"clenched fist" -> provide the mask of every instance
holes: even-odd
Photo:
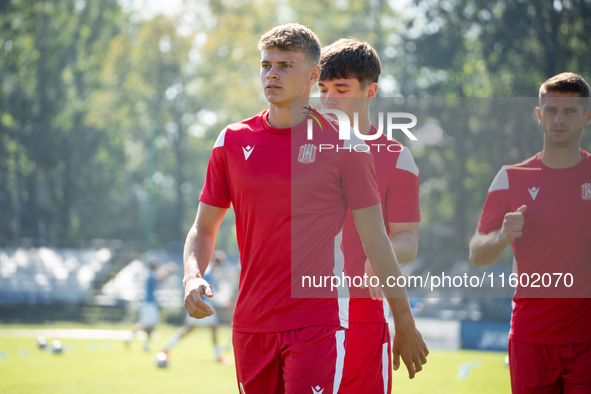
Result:
[[[522,229],[524,225],[524,218],[523,213],[526,211],[527,207],[526,205],[522,205],[514,212],[510,212],[505,214],[503,224],[501,230],[500,235],[508,244],[513,242],[517,238],[522,237]]]

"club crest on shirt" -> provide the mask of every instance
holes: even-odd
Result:
[[[315,161],[317,148],[315,145],[311,144],[305,144],[300,147],[298,158],[298,161],[302,163],[307,164],[311,163]]]
[[[591,200],[591,183],[586,183],[581,186],[581,195],[582,199],[587,200]]]

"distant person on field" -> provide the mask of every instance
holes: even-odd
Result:
[[[163,281],[169,277],[177,268],[175,264],[171,262],[164,267],[162,270],[158,270],[159,264],[157,260],[151,260],[149,264],[150,271],[146,281],[146,293],[140,308],[139,321],[134,328],[134,333],[138,331],[143,331],[147,334],[143,347],[147,353],[150,349],[150,341],[152,332],[159,322],[159,307],[155,297],[155,293],[158,283]]]
[[[211,329],[213,347],[215,360],[221,363],[228,364],[232,364],[232,359],[222,355],[223,348],[218,343],[217,329],[220,321],[215,313],[200,320],[193,318],[187,314],[185,321],[184,326],[171,336],[163,347],[162,352],[169,354],[173,347],[177,345],[180,340],[193,331],[195,327],[210,327]],[[214,272],[227,258],[226,254],[220,250],[215,250],[213,257],[212,262],[208,267],[204,274],[204,278],[212,287],[213,291],[217,291],[217,284]],[[201,295],[202,300],[214,310],[216,309],[205,295]],[[225,306],[229,307],[230,305]]]

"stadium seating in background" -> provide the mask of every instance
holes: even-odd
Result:
[[[42,247],[40,248],[10,248],[0,249],[0,304],[41,304],[58,303],[73,304],[92,303],[95,281],[102,280],[109,274],[112,253],[108,248],[93,249],[57,249]]]

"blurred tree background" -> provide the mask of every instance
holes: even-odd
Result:
[[[279,23],[298,22],[313,29],[325,45],[345,36],[367,41],[377,49],[384,64],[379,93],[383,97],[535,97],[542,81],[562,71],[575,71],[591,81],[591,0],[560,0],[541,2],[518,0],[409,0],[405,2],[380,0],[296,1],[185,0],[160,13],[151,2],[105,0],[92,2],[81,0],[0,0],[0,245],[18,245],[27,239],[34,245],[74,246],[97,237],[138,243],[139,250],[181,244],[194,219],[212,145],[223,126],[250,116],[268,107],[260,88],[258,37]],[[476,225],[489,185],[501,165],[519,162],[541,149],[541,131],[523,132],[519,125],[475,118],[463,127],[440,122],[445,135],[434,144],[409,145],[421,171],[421,192],[423,217],[421,250],[449,251],[467,258],[467,243]],[[218,236],[218,246],[236,257],[237,251],[233,221],[226,220]],[[591,149],[589,132],[584,133],[583,148]]]

